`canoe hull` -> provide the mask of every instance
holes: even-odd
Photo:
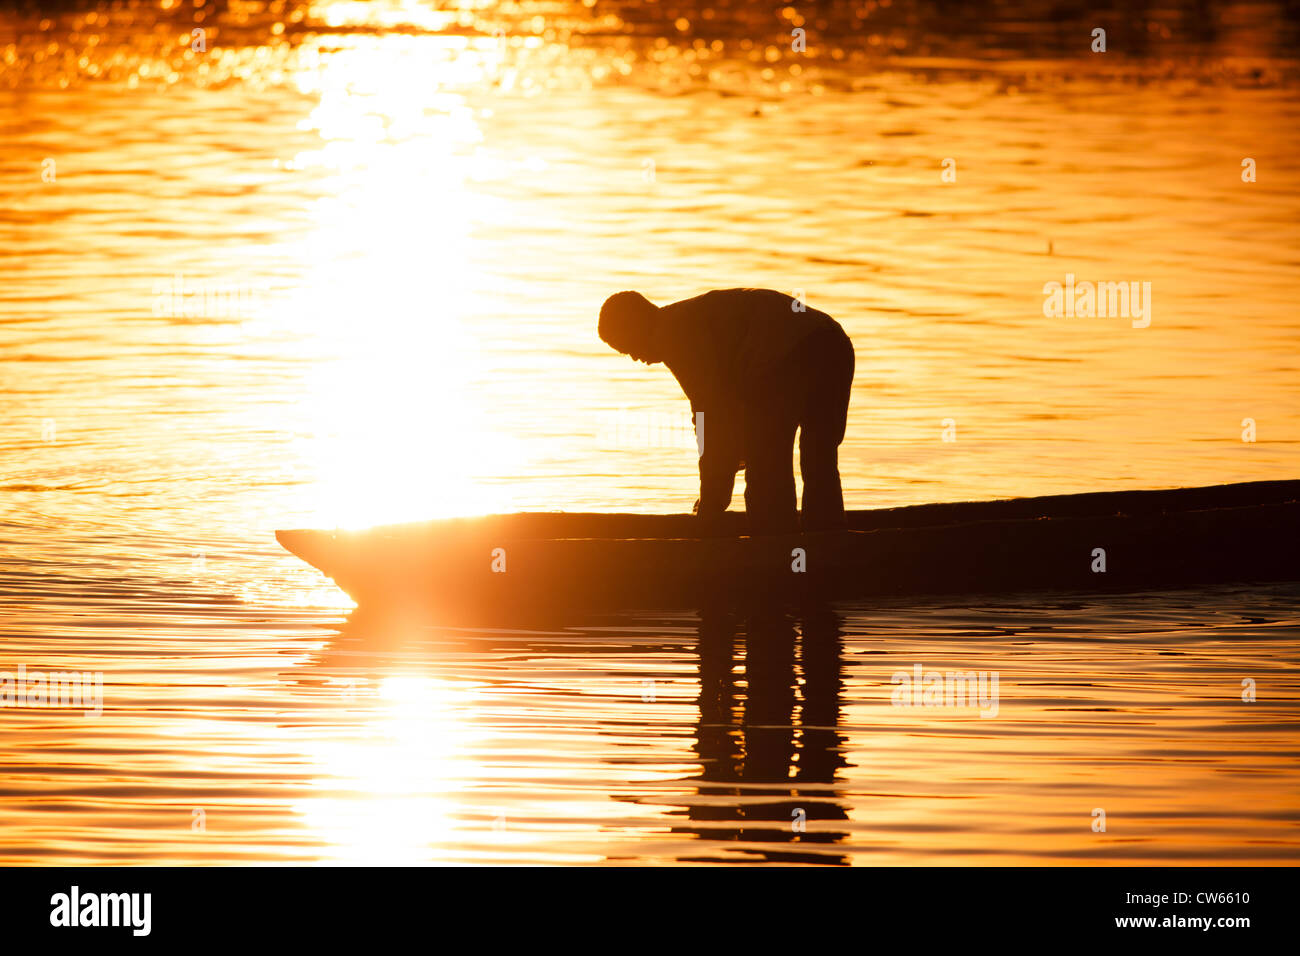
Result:
[[[357,531],[280,531],[276,536],[287,549],[326,573],[361,606],[452,611],[560,611],[584,608],[697,606],[709,602],[763,598],[845,600],[912,594],[988,593],[1046,589],[1117,590],[1192,587],[1236,581],[1300,580],[1300,482],[1263,482],[1201,489],[1117,493],[924,506],[852,513],[847,531],[774,537],[686,536],[695,526],[690,516],[584,515],[522,515],[453,520]],[[728,518],[739,531],[743,515]]]

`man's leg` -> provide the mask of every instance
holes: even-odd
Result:
[[[852,344],[841,328],[837,327],[810,340],[801,359],[806,384],[806,399],[800,421],[800,465],[803,482],[802,526],[805,531],[827,530],[843,527],[845,522],[843,496],[838,466],[838,448],[844,438],[855,360]]]
[[[787,398],[793,383],[773,379],[765,396],[748,404],[746,411],[745,436],[745,493],[746,509],[751,534],[784,534],[798,531],[797,497],[793,473],[793,447],[798,417]]]

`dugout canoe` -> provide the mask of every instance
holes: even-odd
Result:
[[[1045,589],[1130,590],[1195,587],[1230,582],[1300,581],[1300,481],[1289,480],[1165,490],[1121,491],[916,506],[850,512],[847,530],[776,537],[745,536],[743,513],[729,513],[719,534],[701,538],[692,515],[533,513],[441,520],[360,530],[277,530],[280,545],[332,579],[362,607],[435,611],[510,611],[677,607],[755,596],[847,600],[910,594],[995,593]]]

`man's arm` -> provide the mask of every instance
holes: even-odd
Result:
[[[740,466],[738,417],[729,409],[715,408],[709,413],[693,407],[697,447],[699,454],[700,496],[696,511],[701,517],[712,518],[722,514],[729,506],[733,493],[736,473]]]
[[[743,457],[742,450],[743,415],[734,374],[737,361],[735,326],[726,313],[715,308],[716,292],[661,308],[659,334],[665,362],[690,401],[696,432],[700,479],[700,495],[695,512],[705,519],[717,518],[727,510],[734,490],[735,476]]]

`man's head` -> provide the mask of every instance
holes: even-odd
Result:
[[[601,308],[598,329],[600,338],[614,349],[648,365],[662,361],[656,341],[658,318],[658,308],[638,292],[624,291],[609,297]]]

